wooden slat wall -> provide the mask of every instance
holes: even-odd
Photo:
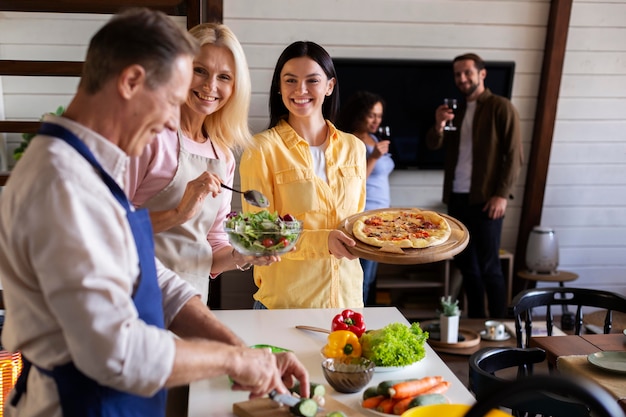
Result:
[[[242,41],[249,61],[253,82],[253,96],[250,121],[255,132],[266,127],[267,121],[267,93],[274,64],[282,49],[292,41],[306,39],[321,43],[336,57],[448,59],[467,51],[476,51],[488,60],[512,60],[517,62],[512,101],[521,113],[525,152],[528,157],[533,131],[550,0],[341,0],[294,1],[284,0],[238,0],[223,2],[223,18]],[[626,262],[623,255],[626,248],[626,210],[623,196],[626,190],[624,133],[626,129],[626,30],[626,3],[622,0],[574,0],[552,147],[549,157],[548,176],[541,223],[556,228],[561,248],[561,268],[579,273],[577,285],[599,287],[626,294]],[[58,22],[44,14],[34,18],[51,27],[42,37],[27,30],[28,24],[22,13],[0,13],[0,59],[21,59],[48,56],[52,59],[80,60],[85,49],[81,44],[105,20],[85,15]],[[51,85],[42,78],[42,85],[30,85],[12,77],[2,77],[6,113],[36,120],[43,112],[53,110],[73,93],[74,80]],[[392,175],[394,206],[439,207],[442,177],[439,171],[402,171]],[[524,165],[516,195],[521,196],[512,202],[505,224],[503,247],[515,251],[527,167]],[[27,103],[23,96],[37,97]],[[236,198],[233,207],[241,207]]]
[[[275,62],[284,47],[295,40],[310,40],[320,43],[335,57],[431,59],[452,59],[455,55],[474,50],[488,60],[511,60],[516,62],[516,71],[513,89],[513,102],[520,112],[526,157],[530,148],[548,14],[550,1],[443,1],[438,0],[381,2],[372,0],[346,0],[339,2],[324,0],[317,2],[295,3],[284,0],[269,0],[261,7],[251,0],[225,3],[224,20],[235,32],[244,46],[250,66],[253,83],[253,100],[250,119],[253,130],[258,131],[267,126],[267,92]],[[397,207],[408,206],[442,209],[441,198],[442,171],[397,171],[392,174],[392,204]],[[515,248],[523,194],[525,169],[518,185],[517,198],[510,203],[510,210],[504,224],[503,247],[513,252]]]
[[[575,0],[573,4],[555,129],[547,179],[542,222],[556,228],[560,244],[560,261],[564,268],[581,274],[575,285],[604,289],[626,294],[626,195],[626,55],[626,2],[605,0]]]
[[[207,20],[205,12],[201,6],[201,2],[196,0],[91,0],[87,1],[83,0],[58,0],[53,2],[45,0],[23,0],[19,1],[11,0],[0,0],[0,11],[33,12],[72,13],[87,13],[112,14],[129,7],[147,7],[159,10],[171,15],[184,16],[187,20],[187,27],[190,28],[203,21]],[[221,13],[221,3],[219,7],[212,5],[213,12],[217,13]],[[220,2],[208,0],[206,4],[215,4]]]
[[[267,92],[276,59],[286,45],[296,40],[311,40],[322,44],[336,57],[447,59],[464,52],[475,51],[488,60],[512,60],[517,63],[512,99],[521,114],[525,153],[528,160],[535,119],[550,1],[534,0],[398,0],[394,1],[358,0],[295,2],[284,0],[266,0],[262,5],[253,0],[224,3],[224,22],[232,28],[244,45],[253,77],[253,101],[250,120],[255,131],[265,128],[267,121]],[[626,145],[623,138],[626,127],[626,20],[626,3],[622,0],[574,0],[573,5],[552,146],[549,155],[538,156],[549,161],[547,184],[541,223],[555,228],[560,241],[562,269],[575,271],[581,275],[576,285],[599,287],[626,294],[626,262],[622,255],[626,247],[625,186]],[[442,176],[440,171],[399,171],[392,175],[392,205],[441,208],[440,201]],[[512,201],[504,224],[503,247],[515,252],[527,171],[524,165],[515,195],[520,197]]]
[[[39,115],[59,106],[50,104],[52,99],[67,103],[71,97],[67,93],[75,90],[75,85],[82,68],[82,58],[87,41],[91,35],[111,14],[128,7],[149,7],[161,10],[171,15],[180,16],[180,20],[189,28],[208,20],[208,15],[213,20],[222,20],[222,2],[214,0],[126,0],[96,0],[89,2],[74,0],[66,0],[54,3],[36,0],[27,0],[20,2],[0,0],[0,10],[19,12],[4,14],[0,20],[3,36],[2,40],[10,48],[15,46],[16,55],[11,55],[10,49],[7,55],[10,59],[0,56],[0,75],[16,81],[9,81],[4,93],[2,111],[6,106],[9,110],[7,121],[0,121],[0,132],[9,134],[9,139],[19,143],[21,133],[31,133],[37,129],[38,123],[21,120],[32,119],[35,107],[26,105],[23,101],[25,96],[36,93],[40,98],[36,102],[40,107]],[[59,42],[56,46],[68,44],[75,49],[77,37],[82,40],[79,44],[80,56],[67,57],[68,61],[57,60],[65,53],[54,48],[46,48],[55,40],[43,37],[50,33],[57,34]],[[46,53],[37,53],[30,55],[19,46],[24,45],[34,46],[43,49]],[[12,160],[10,151],[8,157],[3,153],[0,169],[10,168]],[[33,81],[33,77],[74,77],[73,81],[59,78]],[[0,176],[0,186],[5,184],[9,176],[3,172]],[[13,85],[17,85],[16,96],[11,95]],[[77,15],[67,16],[67,12],[76,13],[91,13]],[[37,27],[46,27],[46,31],[33,30]],[[107,15],[94,17],[94,13]],[[73,25],[67,25],[68,20],[73,21]],[[30,22],[30,26],[24,24],[24,20]],[[0,83],[0,94],[4,91]],[[81,29],[87,29],[81,36]],[[92,22],[98,22],[95,28]],[[3,110],[0,115],[5,118]],[[52,97],[44,94],[51,93]]]

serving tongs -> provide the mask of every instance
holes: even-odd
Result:
[[[326,333],[326,334],[330,334],[331,332],[330,330],[323,328],[311,326],[303,325],[296,325],[295,328],[303,330]]]
[[[244,198],[249,204],[262,208],[268,207],[269,203],[268,199],[260,192],[256,190],[241,191],[232,188],[220,182],[221,187],[225,188],[234,192],[242,194]]]

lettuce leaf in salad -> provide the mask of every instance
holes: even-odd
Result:
[[[360,341],[362,348],[362,356],[372,360],[377,366],[394,367],[406,366],[425,358],[425,350],[424,345],[428,337],[428,332],[425,332],[420,328],[419,323],[412,323],[410,327],[400,323],[392,323],[380,329],[369,330],[361,336]]]
[[[267,210],[262,210],[258,212],[238,213],[232,212],[228,215],[225,223],[225,227],[232,230],[237,237],[239,244],[248,250],[254,252],[265,252],[278,251],[286,247],[285,239],[290,244],[294,242],[298,239],[300,231],[300,223],[288,214],[281,216],[276,212],[272,213]],[[264,245],[263,241],[268,238],[274,240],[274,245],[268,246]]]

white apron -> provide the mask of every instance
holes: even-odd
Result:
[[[208,302],[209,284],[209,277],[212,264],[212,249],[207,240],[207,235],[214,222],[224,220],[215,218],[224,198],[223,193],[214,198],[210,195],[205,198],[202,208],[194,217],[183,224],[154,235],[156,255],[166,267],[174,271],[191,284],[200,292],[204,303]],[[216,174],[221,178],[226,178],[226,166],[223,161],[190,153],[185,149],[181,132],[178,136],[179,146],[178,165],[177,170],[171,182],[156,195],[144,203],[143,207],[156,211],[170,209],[177,206],[182,198],[188,182],[196,178],[206,171]]]

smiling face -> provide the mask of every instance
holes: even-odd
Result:
[[[148,87],[145,81],[138,86],[129,101],[130,108],[128,114],[131,119],[125,125],[130,127],[119,142],[119,146],[130,156],[139,156],[149,142],[155,139],[157,134],[165,129],[176,130],[179,124],[180,116],[180,106],[185,102],[191,81],[192,67],[191,56],[179,56],[172,65],[172,73],[170,78],[167,82],[152,89]]]
[[[373,134],[376,134],[381,123],[383,115],[383,106],[381,102],[376,102],[372,107],[366,115],[364,121],[366,131]]]
[[[322,116],[322,106],[326,97],[332,93],[335,83],[335,78],[328,79],[320,65],[309,57],[300,57],[291,59],[285,63],[280,74],[280,91],[283,103],[289,112],[289,117],[314,117]]]
[[[486,76],[486,69],[477,70],[474,61],[470,59],[457,61],[453,65],[454,79],[457,87],[461,93],[465,95],[468,101],[474,101],[484,90],[484,80]]]
[[[187,100],[185,105],[197,113],[204,115],[209,115],[219,110],[225,105],[232,95],[235,87],[235,64],[233,56],[229,49],[211,44],[206,44],[201,47],[201,51],[195,58],[193,64],[193,76]]]

